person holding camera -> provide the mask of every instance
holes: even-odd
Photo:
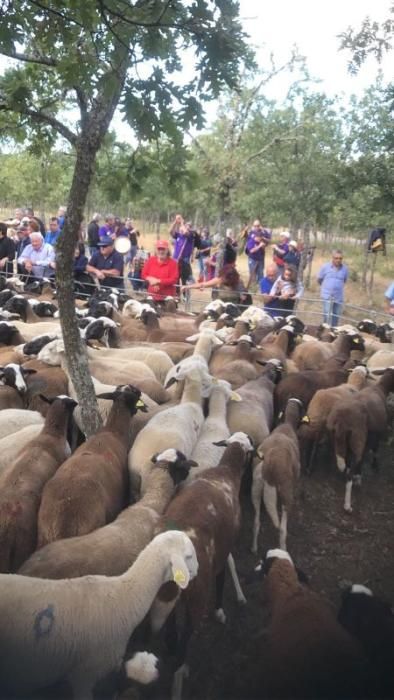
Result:
[[[297,279],[297,268],[286,264],[281,276],[277,278],[273,284],[270,292],[267,296],[266,302],[270,303],[269,307],[271,315],[285,317],[293,310],[296,300],[302,296],[303,291],[303,287]]]

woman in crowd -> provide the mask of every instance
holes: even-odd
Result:
[[[221,270],[220,274],[207,281],[199,283],[194,283],[180,287],[182,291],[187,291],[191,289],[197,289],[202,290],[206,288],[212,288],[218,292],[213,292],[212,297],[220,299],[225,302],[231,302],[240,305],[250,305],[252,302],[251,296],[247,291],[243,282],[239,274],[234,265],[225,265]]]

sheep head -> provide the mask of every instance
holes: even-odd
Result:
[[[195,548],[190,538],[183,532],[176,530],[172,530],[161,533],[155,537],[151,544],[155,543],[155,546],[159,546],[159,551],[165,553],[168,557],[169,565],[165,580],[173,580],[181,589],[185,589],[189,583],[198,573],[198,563]]]
[[[130,384],[128,385],[118,385],[115,390],[111,392],[105,392],[97,395],[97,398],[105,399],[115,401],[120,401],[126,405],[132,415],[134,415],[139,409],[143,412],[148,412],[148,408],[145,403],[141,399],[141,391],[137,388]]]
[[[198,463],[193,460],[189,459],[180,451],[174,448],[170,448],[159,453],[154,454],[151,458],[151,462],[157,465],[158,468],[166,469],[170,475],[175,486],[188,477],[191,468],[198,466]]]

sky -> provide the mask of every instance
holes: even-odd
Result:
[[[240,12],[246,32],[251,35],[251,42],[256,48],[264,43],[273,52],[279,61],[285,61],[293,45],[297,45],[300,53],[306,56],[310,74],[322,80],[321,87],[330,96],[340,93],[347,95],[354,92],[360,94],[366,86],[374,82],[377,71],[377,64],[374,59],[368,60],[356,77],[349,76],[347,65],[350,56],[348,52],[339,50],[340,41],[336,36],[350,27],[359,28],[364,18],[369,15],[372,19],[380,22],[388,17],[393,0],[240,0]],[[382,65],[384,76],[390,81],[393,77],[393,54],[386,57]]]
[[[389,10],[393,0],[240,0],[240,15],[245,30],[250,36],[250,43],[255,48],[258,62],[262,65],[266,65],[267,56],[273,51],[277,64],[286,63],[291,54],[292,46],[297,45],[300,54],[305,56],[311,77],[320,81],[316,86],[316,90],[323,91],[329,96],[340,95],[346,101],[351,93],[360,95],[368,85],[374,83],[379,68],[375,59],[369,59],[362,67],[357,76],[351,76],[346,68],[351,54],[339,50],[340,39],[336,36],[350,27],[359,28],[364,18],[368,15],[374,20],[381,21],[389,16]],[[286,73],[273,82],[266,92],[268,98],[280,100],[284,98],[293,79],[294,74]],[[134,141],[131,129],[121,120],[121,114],[116,114],[112,124],[120,140]],[[380,67],[386,80],[393,80],[393,52],[384,59]],[[214,120],[218,104],[210,103],[206,110],[208,126]]]
[[[257,61],[265,67],[269,53],[273,52],[277,64],[285,63],[289,59],[292,49],[296,45],[300,54],[305,55],[310,76],[320,81],[316,86],[316,90],[323,91],[329,96],[340,95],[344,101],[352,94],[361,95],[365,88],[375,81],[379,67],[376,61],[371,58],[362,66],[357,76],[351,76],[346,68],[350,57],[348,52],[339,50],[339,34],[351,26],[357,29],[367,15],[379,22],[388,17],[393,0],[240,0],[240,16],[245,30],[250,36],[250,42],[256,51]],[[268,98],[280,101],[286,94],[295,75],[287,73],[274,81],[266,92]],[[132,131],[122,120],[121,114],[117,113],[111,125],[116,131],[119,140],[135,142]],[[380,67],[387,82],[393,81],[393,51],[385,57]],[[217,103],[209,103],[207,110],[207,127],[214,120],[217,109]],[[0,58],[0,70],[7,62]],[[188,68],[185,64],[184,73],[189,80]]]

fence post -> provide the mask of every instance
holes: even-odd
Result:
[[[328,322],[331,327],[333,325],[332,320],[333,322],[333,310],[334,300],[331,296],[330,299],[330,301],[328,318]]]

